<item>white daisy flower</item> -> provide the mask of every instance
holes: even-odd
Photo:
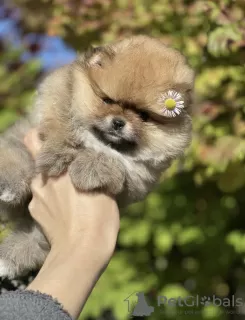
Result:
[[[181,111],[184,107],[184,102],[183,98],[181,94],[173,90],[170,90],[160,96],[158,100],[158,103],[162,105],[163,105],[163,107],[162,112],[164,116],[169,117],[175,117],[181,113]]]

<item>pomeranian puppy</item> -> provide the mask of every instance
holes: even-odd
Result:
[[[150,192],[164,170],[170,165],[171,161],[181,155],[190,142],[192,129],[190,111],[194,77],[192,69],[188,66],[184,57],[177,51],[166,46],[158,40],[144,36],[137,36],[90,50],[77,58],[74,62],[51,73],[40,85],[34,107],[29,118],[21,121],[2,135],[0,139],[0,216],[13,222],[13,230],[0,245],[0,276],[12,278],[32,269],[39,268],[43,263],[49,251],[49,244],[39,228],[30,217],[27,206],[31,198],[30,183],[36,171],[49,176],[58,176],[67,169],[75,187],[82,191],[102,190],[116,197],[120,206],[141,200]],[[23,143],[23,137],[31,127],[37,127],[43,145],[35,163]],[[171,109],[167,109],[165,103],[169,99]]]

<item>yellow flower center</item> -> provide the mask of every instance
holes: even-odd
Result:
[[[169,98],[165,100],[165,107],[169,110],[173,110],[176,106],[176,101],[174,99],[170,98]]]

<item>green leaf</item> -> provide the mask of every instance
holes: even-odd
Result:
[[[203,243],[204,239],[203,231],[198,227],[188,227],[186,228],[180,232],[180,233],[177,237],[176,242],[181,246],[186,245],[191,243],[198,244]]]
[[[144,246],[148,241],[150,236],[151,230],[151,226],[148,221],[142,220],[140,221],[135,222],[134,226],[131,222],[131,225],[128,224],[126,228],[121,229],[121,231],[119,235],[119,241],[122,245],[129,246],[135,245],[140,246]]]
[[[168,284],[161,290],[159,294],[168,298],[169,299],[174,298],[174,299],[179,297],[183,298],[188,296],[189,294],[189,293],[182,285],[178,284]]]
[[[0,112],[0,131],[4,131],[4,130],[15,122],[18,118],[18,116],[14,110],[11,110],[5,109],[1,111]]]
[[[229,55],[230,51],[229,46],[229,42],[233,42],[237,41],[242,40],[242,32],[235,26],[230,25],[226,26],[217,28],[213,31],[211,33],[209,37],[208,45],[208,49],[211,54],[217,57],[220,56],[225,55]]]
[[[157,249],[162,253],[166,253],[170,251],[173,245],[174,241],[173,237],[169,229],[168,229],[164,227],[160,226],[156,228],[154,236],[154,242]]]

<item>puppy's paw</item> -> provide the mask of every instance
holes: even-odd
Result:
[[[48,176],[58,176],[62,173],[66,171],[69,165],[73,160],[75,156],[75,150],[68,148],[58,149],[53,146],[44,146],[41,150],[41,151],[36,160],[36,172],[39,173],[43,173],[47,175]]]
[[[14,265],[10,262],[4,259],[1,259],[0,257],[0,278],[6,278],[13,279],[15,276],[16,275],[16,271]]]
[[[113,158],[109,158],[109,157],[102,153],[98,154],[93,152],[89,150],[85,150],[80,154],[78,155],[69,168],[69,173],[73,183],[78,190],[88,191],[102,189],[114,195],[118,194],[122,191],[125,179],[124,169],[120,162]]]
[[[85,150],[80,154],[79,154],[69,167],[69,173],[73,183],[78,190],[88,191],[101,189],[106,191],[111,194],[115,195],[120,193],[123,189],[125,178],[125,174],[124,169],[122,165],[117,159],[111,158],[102,153],[98,154],[93,152],[89,150]]]
[[[4,171],[0,172],[0,202],[8,203],[9,204],[16,205],[21,203],[26,200],[31,193],[30,188],[30,181],[29,177],[24,174],[21,170],[16,170],[17,168],[16,169]]]
[[[45,237],[40,230],[34,223],[34,222],[24,219],[15,225],[15,228],[11,228],[11,232],[6,236],[0,244],[0,277],[5,277],[12,278],[24,275],[31,270],[35,270],[41,267],[45,260],[50,249],[50,246]]]
[[[16,199],[16,195],[12,190],[8,189],[5,189],[4,186],[0,192],[0,200],[7,203],[14,201],[15,197]]]

